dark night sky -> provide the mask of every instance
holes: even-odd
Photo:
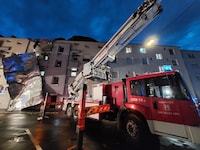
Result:
[[[61,37],[67,39],[75,35],[78,35],[91,37],[101,42],[107,42],[118,29],[137,8],[137,7],[143,3],[143,0],[0,0],[0,36],[9,37],[13,35],[20,38],[45,38],[52,39]],[[159,37],[158,45],[180,46],[180,49],[185,50],[200,50],[200,17],[199,13],[200,7],[200,0],[162,0],[161,3],[164,10],[152,23],[130,43],[141,44],[150,36],[155,35]]]

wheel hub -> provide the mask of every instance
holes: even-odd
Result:
[[[134,121],[130,120],[127,122],[127,126],[126,124],[127,133],[133,138],[135,138],[136,137],[138,133],[138,129],[137,125]]]

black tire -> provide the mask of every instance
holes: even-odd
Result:
[[[67,117],[71,118],[73,113],[73,109],[71,105],[68,105],[66,109],[66,113]]]
[[[78,105],[75,105],[73,109],[73,118],[76,119],[78,118]]]
[[[124,124],[123,125],[123,130],[125,134],[127,141],[137,145],[139,145],[145,141],[146,141],[147,137],[149,137],[149,133],[150,133],[147,126],[144,121],[143,122],[140,118],[133,114],[128,114],[127,118],[126,119]]]

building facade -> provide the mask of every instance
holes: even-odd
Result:
[[[181,51],[182,55],[182,56],[184,60],[185,65],[189,73],[190,78],[193,85],[195,94],[198,99],[200,99],[200,51],[193,51],[187,50],[183,50]]]
[[[50,40],[44,39],[38,40],[34,40],[15,38],[6,38],[0,37],[0,58],[7,57],[16,54],[30,52],[34,51],[38,57],[39,64],[41,76],[43,80],[43,88],[49,95],[53,101],[61,101],[68,96],[68,92],[67,88],[70,83],[72,83],[75,78],[82,69],[84,64],[90,61],[104,45],[106,43],[102,42],[75,40],[68,40],[60,39]],[[195,58],[195,61],[198,62],[199,58],[196,53],[189,57],[195,57],[186,59],[188,56],[185,51],[181,51],[179,47],[173,46],[155,46],[152,48],[146,48],[142,45],[136,44],[128,44],[122,51],[117,54],[115,61],[107,63],[111,67],[112,77],[112,81],[118,81],[127,76],[134,76],[140,74],[162,71],[162,65],[171,65],[173,70],[179,70],[183,76],[193,95],[200,97],[199,92],[200,88],[198,83],[199,79],[199,71],[198,69],[199,65],[193,63]],[[0,85],[5,85],[6,87],[6,82],[3,76],[3,69],[1,64],[0,73]],[[193,66],[198,67],[192,71],[190,70],[195,67]],[[187,51],[190,52],[192,53],[194,51]],[[188,61],[190,61],[190,66],[188,62]],[[9,96],[7,93],[7,97]]]

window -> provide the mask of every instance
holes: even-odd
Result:
[[[71,77],[73,77],[77,76],[77,68],[76,67],[72,67],[71,70]]]
[[[44,55],[44,60],[47,61],[49,59],[48,55]]]
[[[74,43],[74,45],[78,46],[80,44],[78,43]]]
[[[6,42],[13,42],[11,40],[7,40]]]
[[[193,64],[190,65],[195,69],[198,69],[199,71],[200,67],[200,64],[195,63]]]
[[[175,66],[179,65],[178,64],[178,61],[176,60],[172,60],[172,64]]]
[[[40,75],[43,76],[45,75],[45,71],[40,71]]]
[[[195,58],[195,55],[193,54],[188,54],[188,58]]]
[[[127,57],[126,61],[127,59],[127,64],[129,65],[133,64],[133,58],[131,57]]]
[[[77,73],[75,72],[71,72],[71,77],[76,77]]]
[[[191,97],[179,73],[174,75],[167,75],[150,78],[135,80],[130,81],[130,85],[131,93],[132,95],[145,96],[161,98],[170,99],[185,100],[189,100]]]
[[[62,61],[56,60],[55,65],[55,67],[61,67]]]
[[[126,52],[127,54],[132,52],[132,51],[131,47],[126,47]]]
[[[118,78],[118,72],[112,72],[112,78]]]
[[[200,80],[200,75],[197,75],[196,78],[199,82]]]
[[[0,48],[3,43],[2,39],[1,41],[0,39]]]
[[[79,55],[80,52],[73,52],[72,55],[72,61],[77,61],[80,56],[80,53]]]
[[[101,49],[102,47],[103,46],[98,46],[98,49]]]
[[[59,45],[58,52],[62,53],[63,51],[64,53],[64,47],[60,46]]]
[[[58,84],[59,82],[59,77],[53,77],[52,80],[52,84]]]
[[[142,58],[142,64],[149,64],[148,59],[146,58]]]
[[[88,62],[90,61],[90,56],[88,55],[84,55],[83,57],[83,61]]]
[[[158,67],[160,72],[164,71],[163,70],[162,66],[160,66]]]
[[[160,59],[159,60],[163,59],[162,54],[156,54],[156,59]]]
[[[146,96],[145,83],[146,82],[142,79],[140,80],[136,80],[130,81],[131,90],[131,94],[134,95],[142,96]]]
[[[174,54],[174,49],[169,49],[169,53],[170,55],[174,55],[175,53]]]
[[[140,53],[146,53],[146,49],[144,48],[140,48]]]
[[[23,43],[21,42],[17,42],[17,44],[21,45]]]

